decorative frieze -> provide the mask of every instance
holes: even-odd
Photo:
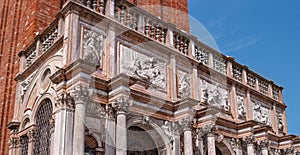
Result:
[[[92,63],[96,65],[100,65],[101,56],[102,54],[104,37],[105,37],[103,33],[100,33],[90,29],[84,27],[83,29],[82,46],[82,59],[88,62]]]
[[[207,80],[202,80],[202,101],[209,104],[209,105],[214,106],[215,106],[222,109],[227,112],[230,112],[230,105],[228,99],[228,94],[227,90],[219,86],[219,84],[214,85],[206,81]]]
[[[263,106],[261,102],[255,99],[251,99],[253,110],[253,118],[254,120],[265,124],[270,125],[270,120],[269,118],[270,114],[269,109]]]
[[[238,109],[238,117],[242,119],[245,119],[246,117],[246,110],[245,99],[245,95],[240,93],[237,93],[236,96],[237,105]]]
[[[147,56],[134,51],[125,46],[121,46],[122,51],[121,52],[121,73],[124,73],[135,77],[150,83],[155,87],[162,88],[160,89],[165,89],[166,85],[165,76],[165,64],[162,62],[152,57]]]
[[[190,78],[188,74],[182,71],[178,70],[178,90],[179,96],[184,97],[189,97],[190,95],[190,88],[191,82]]]

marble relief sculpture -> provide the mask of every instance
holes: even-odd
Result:
[[[254,120],[268,125],[270,124],[269,115],[269,109],[265,107],[262,106],[260,102],[255,100],[251,100],[251,101],[253,105],[253,118]]]
[[[165,78],[164,63],[163,63],[156,59],[134,51],[133,50],[128,48],[129,47],[122,46],[121,59],[121,72],[148,82],[152,84],[156,87],[163,88],[164,90],[165,86]]]
[[[219,84],[214,85],[204,80],[202,80],[202,100],[212,106],[215,106],[220,108],[227,112],[231,111],[230,110],[230,105],[228,101],[228,93],[226,89],[220,87]]]
[[[94,64],[99,65],[101,59],[101,55],[103,40],[104,36],[103,35],[99,33],[86,28],[84,28],[83,33],[83,41],[82,46],[83,44],[82,51],[82,56],[83,60],[87,61]]]
[[[237,100],[238,110],[238,114],[239,118],[240,118],[244,119],[246,116],[246,112],[245,99],[243,95],[239,94],[237,94]]]
[[[187,73],[181,72],[183,71],[178,71],[178,89],[179,95],[183,97],[187,97],[190,96],[190,78]]]

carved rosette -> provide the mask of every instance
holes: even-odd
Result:
[[[230,142],[231,146],[235,152],[240,149],[242,149],[242,144],[240,139],[236,138],[232,138]]]
[[[116,102],[115,100],[112,104],[112,106],[117,112],[117,114],[126,114],[129,110],[129,108],[133,105],[133,101],[126,97],[122,96],[118,98],[117,97]]]
[[[56,99],[55,107],[57,107],[59,109],[74,109],[75,107],[74,99],[71,97],[70,93],[63,93],[58,97]]]
[[[90,100],[91,92],[88,87],[89,86],[78,85],[76,86],[74,86],[76,87],[72,90],[71,95],[73,98],[75,102],[75,104],[79,104],[77,103],[83,104],[81,103],[88,104],[86,103]]]
[[[243,140],[247,145],[253,145],[254,143],[255,138],[252,136],[246,136],[248,137],[244,137]]]
[[[183,131],[191,131],[192,130],[193,118],[191,117],[186,117],[184,118],[180,120],[179,120],[178,124],[180,125]]]

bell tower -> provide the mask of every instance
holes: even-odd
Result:
[[[128,0],[132,3],[145,10],[149,12],[155,16],[159,17],[166,22],[168,22],[174,24],[177,28],[186,31],[188,34],[189,32],[188,9],[188,4],[187,0]]]

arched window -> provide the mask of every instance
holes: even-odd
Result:
[[[34,155],[50,155],[50,140],[51,136],[50,131],[51,127],[50,126],[50,120],[52,117],[52,104],[50,100],[49,99],[45,99],[45,100],[41,102],[41,105],[37,112],[35,117],[36,125],[36,130],[34,146]]]

